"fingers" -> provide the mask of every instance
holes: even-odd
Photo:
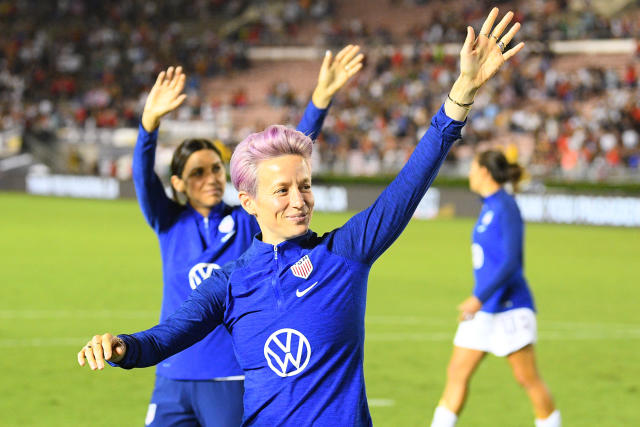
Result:
[[[183,103],[187,96],[186,94],[180,94],[170,105],[170,109],[173,110],[177,108]]]
[[[340,62],[344,56],[354,45],[348,44],[350,45],[345,46],[337,55],[336,54],[335,61]]]
[[[525,44],[524,42],[520,42],[519,44],[505,52],[504,51],[503,57],[505,61],[507,61],[516,54],[523,48]]]
[[[166,73],[165,71],[161,71],[158,76],[154,86],[158,86],[162,84],[166,75]]]
[[[464,42],[462,50],[464,52],[470,52],[472,49],[475,40],[475,36],[473,28],[471,26],[467,26],[467,35]]]
[[[96,368],[102,370],[105,365],[104,355],[102,341],[102,336],[97,335],[93,337],[91,344],[94,358],[96,363]]]
[[[169,82],[172,80],[174,72],[174,68],[175,67],[171,66],[167,69],[166,76],[165,84],[167,82]]]
[[[344,66],[348,67],[348,65],[353,58],[354,60],[354,58],[359,51],[360,47],[356,45],[352,45],[350,49],[346,51],[342,57],[338,60],[336,56],[336,61],[344,67]],[[361,53],[360,55],[358,55],[362,57],[360,60],[364,57]]]
[[[358,65],[362,65],[362,62],[364,58],[364,54],[360,53],[354,58],[350,61],[344,66],[346,70],[350,72],[352,68],[357,66]]]
[[[326,50],[325,53],[321,67],[321,72],[328,69],[331,63],[332,55],[331,51],[330,50]]]
[[[483,24],[480,31],[479,35],[484,35],[488,37],[492,28],[496,18],[498,15],[499,11],[497,7],[494,7],[489,14],[487,18]]]
[[[103,353],[106,360],[110,360],[112,356],[112,344],[113,336],[108,333],[101,336],[101,344]]]
[[[85,357],[84,353],[85,349],[84,346],[78,353],[77,355],[77,359],[80,366],[83,367],[85,364]]]
[[[93,351],[93,346],[91,342],[89,342],[82,350],[83,355],[86,359],[88,364],[91,369],[92,370],[96,370],[97,366]]]
[[[96,335],[85,345],[77,355],[77,359],[80,366],[84,366],[87,362],[92,370],[100,369],[101,371],[105,366],[105,355],[107,355],[107,359],[110,359],[112,355],[112,348],[111,341],[113,337],[109,334],[102,335]]]
[[[358,73],[363,66],[363,63],[361,62],[359,63],[358,63],[354,66],[349,66],[347,70],[347,71],[349,78],[353,76]]]
[[[491,34],[491,39],[497,42],[500,36],[503,32],[504,30],[512,19],[514,15],[513,12],[509,11],[496,26],[493,30]]]
[[[515,35],[519,30],[521,26],[521,24],[516,22],[511,28],[501,39],[505,46],[508,45]]]
[[[169,88],[174,89],[176,89],[181,80],[184,84],[184,79],[185,77],[183,73],[182,75],[182,68],[183,67],[179,66],[175,69],[174,77],[170,80],[169,84]]]
[[[465,321],[472,320],[474,317],[474,313],[473,313],[462,311],[459,315],[458,320],[461,321]]]

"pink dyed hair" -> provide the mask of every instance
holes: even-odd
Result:
[[[268,127],[264,131],[248,135],[235,149],[231,159],[230,168],[231,180],[235,188],[239,191],[245,191],[255,198],[257,188],[257,167],[260,161],[291,154],[301,156],[307,160],[311,157],[313,143],[309,137],[300,132],[281,125],[273,125]]]

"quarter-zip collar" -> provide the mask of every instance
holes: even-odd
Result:
[[[305,243],[309,241],[314,234],[311,230],[307,230],[304,234],[282,242],[276,245],[266,243],[261,240],[263,233],[259,233],[254,236],[252,244],[249,250],[252,255],[264,256],[265,255],[273,256],[277,253],[278,257],[287,256],[290,254],[299,252],[301,248],[306,247]]]

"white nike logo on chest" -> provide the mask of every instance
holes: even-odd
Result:
[[[308,293],[318,282],[317,280],[316,282],[312,284],[312,285],[301,291],[298,288],[296,291],[296,295],[297,297],[301,297]]]

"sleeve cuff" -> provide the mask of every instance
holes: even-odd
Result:
[[[312,108],[320,112],[324,112],[328,111],[331,106],[333,102],[333,98],[330,102],[326,108],[322,108],[318,107],[314,104],[312,98],[307,105],[307,108]]]
[[[159,127],[154,130],[155,131],[149,132],[144,128],[144,127],[140,121],[139,126],[139,134],[145,139],[154,138],[152,139],[157,139],[159,128]]]
[[[126,346],[126,352],[124,357],[119,363],[115,363],[108,361],[107,362],[110,366],[115,367],[119,367],[125,369],[129,369],[134,368],[139,356],[139,349],[135,340],[131,335],[122,334],[117,336],[124,341]]]
[[[458,121],[451,118],[446,115],[444,108],[444,102],[441,107],[432,120],[431,124],[442,132],[442,134],[453,138],[456,140],[461,138],[461,131],[467,121]]]

